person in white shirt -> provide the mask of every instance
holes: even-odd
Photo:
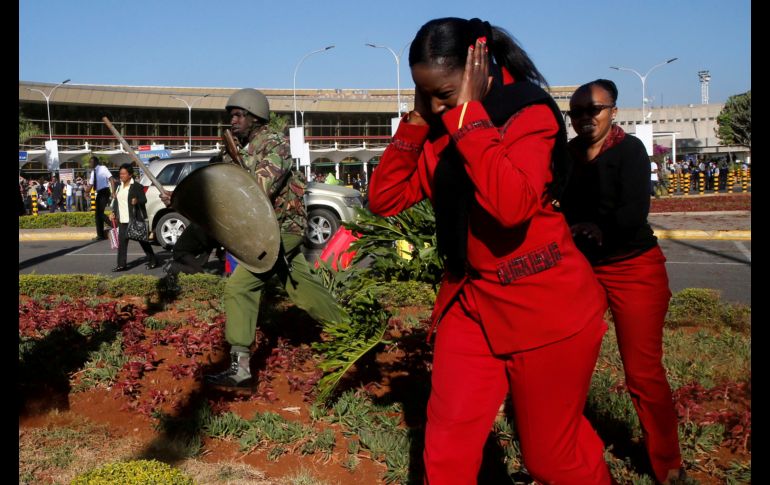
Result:
[[[650,196],[657,196],[656,191],[658,184],[658,167],[655,161],[651,161],[651,166],[650,189]]]
[[[105,223],[110,225],[110,220],[104,213],[106,207],[111,197],[111,192],[115,182],[109,170],[103,165],[101,165],[98,157],[92,156],[90,160],[92,171],[86,193],[90,193],[92,186],[96,192],[96,201],[95,216],[96,234],[95,241],[106,239],[104,228]]]
[[[65,184],[66,207],[66,212],[72,212],[73,194],[73,187],[71,181],[67,180]]]

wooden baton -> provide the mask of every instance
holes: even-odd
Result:
[[[129,154],[134,162],[148,177],[156,188],[163,194],[167,192],[165,188],[160,183],[151,172],[148,166],[145,166],[139,157],[123,137],[115,128],[107,116],[103,116],[102,120],[113,134],[120,142],[123,147]]]

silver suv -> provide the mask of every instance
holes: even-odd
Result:
[[[360,192],[348,187],[309,182],[306,187],[305,202],[308,214],[308,222],[306,230],[306,242],[309,247],[315,249],[323,248],[339,227],[342,221],[354,221],[356,216],[356,207],[362,207],[362,196]],[[166,249],[172,249],[177,240],[189,223],[188,219],[171,208],[165,206],[159,197],[159,191],[144,174],[140,181],[144,188],[147,198],[146,206],[150,228],[154,232],[156,241]],[[157,160],[149,163],[149,169],[166,190],[173,191],[177,184],[195,169],[208,165],[210,156],[188,156]]]
[[[310,248],[319,249],[324,247],[340,226],[341,221],[354,221],[356,217],[356,208],[361,208],[363,204],[362,194],[357,190],[348,187],[308,181],[305,193],[305,203],[308,216],[308,222],[306,228],[306,243]]]

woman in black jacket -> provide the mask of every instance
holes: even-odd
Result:
[[[663,348],[662,342],[664,322],[671,294],[663,255],[647,219],[650,206],[650,161],[643,143],[638,138],[628,135],[614,123],[618,90],[611,80],[599,79],[579,87],[571,97],[569,114],[577,137],[570,141],[569,150],[575,162],[572,176],[561,200],[561,207],[570,225],[575,242],[592,265],[594,273],[605,290],[614,321],[619,350],[624,367],[626,384],[641,424],[647,450],[657,482],[666,484],[682,478],[683,471],[678,438],[678,424],[671,391],[662,362]]]
[[[119,231],[119,242],[117,266],[111,270],[114,272],[126,271],[127,248],[128,238],[127,229],[130,223],[137,217],[146,218],[146,197],[141,184],[134,181],[132,163],[121,164],[119,174],[120,184],[118,184],[112,206],[112,212],[109,217],[113,222],[117,219]],[[148,259],[147,268],[152,269],[158,267],[158,262],[150,244],[147,240],[140,240],[139,242]]]

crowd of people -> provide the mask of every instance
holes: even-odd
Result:
[[[735,173],[741,174],[750,167],[746,162],[739,164],[735,163],[731,164],[727,159],[705,159],[685,158],[675,162],[671,160],[667,160],[661,163],[651,162],[656,163],[660,177],[660,183],[667,184],[671,183],[672,176],[678,176],[686,174],[690,174],[689,185],[689,190],[694,191],[700,189],[700,174],[703,174],[704,178],[703,182],[704,190],[715,190],[722,191],[726,190],[728,182],[728,175],[731,170]]]
[[[332,185],[347,185],[359,191],[365,192],[366,188],[366,184],[360,173],[352,174],[348,174],[345,181],[338,179],[332,171],[326,173],[318,172],[312,172],[311,177],[312,181],[319,183],[324,183]]]
[[[38,212],[80,212],[90,210],[90,195],[88,191],[88,184],[80,177],[73,180],[60,181],[58,175],[48,178],[28,179],[19,175],[19,188],[26,215],[33,214],[33,200],[35,200]]]

